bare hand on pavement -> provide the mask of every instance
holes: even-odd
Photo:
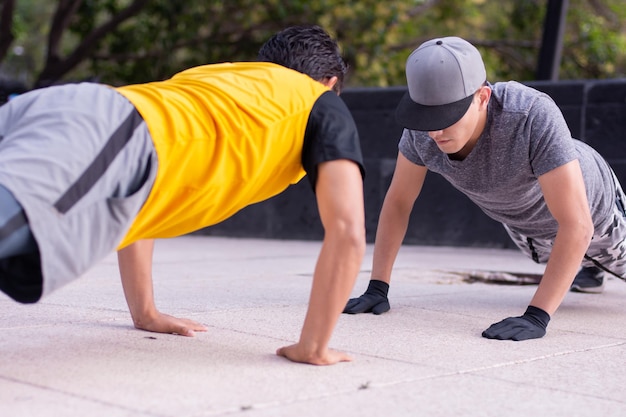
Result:
[[[326,349],[323,354],[313,354],[304,350],[299,343],[288,346],[279,348],[276,352],[277,355],[284,357],[293,362],[306,363],[316,365],[330,365],[342,362],[352,361],[351,357],[345,353],[329,349]]]
[[[195,321],[188,319],[175,317],[162,313],[158,313],[158,315],[147,321],[135,322],[135,328],[152,332],[174,334],[192,337],[196,331],[204,332],[208,330],[207,327]]]

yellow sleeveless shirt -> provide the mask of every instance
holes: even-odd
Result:
[[[178,236],[212,225],[224,220],[246,206],[272,197],[298,181],[305,175],[301,159],[305,131],[310,112],[316,101],[329,88],[305,75],[275,64],[252,62],[248,63],[229,63],[201,66],[184,71],[165,81],[121,87],[115,89],[133,103],[146,122],[158,156],[158,171],[152,190],[146,201],[119,247],[124,247],[140,239],[163,238]]]

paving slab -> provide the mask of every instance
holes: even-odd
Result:
[[[114,253],[106,258],[83,277],[34,305],[21,305],[0,294],[0,416],[97,416],[203,417],[208,416],[340,416],[345,417],[386,416],[626,416],[626,398],[622,394],[626,379],[626,283],[610,278],[603,294],[569,294],[554,316],[543,339],[520,342],[486,340],[479,334],[492,323],[512,315],[521,315],[537,286],[466,281],[472,273],[505,272],[531,276],[543,270],[515,250],[403,246],[397,260],[390,291],[391,311],[382,315],[341,315],[330,346],[350,353],[355,361],[326,367],[295,364],[274,355],[275,349],[296,342],[306,310],[312,274],[321,243],[315,242],[189,236],[156,242],[154,273],[156,303],[163,312],[190,317],[207,325],[210,330],[190,338],[134,330],[123,296]],[[367,287],[372,253],[370,244],[353,295],[358,295]]]

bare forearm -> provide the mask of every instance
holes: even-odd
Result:
[[[561,303],[569,289],[591,240],[594,228],[585,191],[585,186],[578,160],[574,160],[539,177],[539,181],[547,205],[559,225],[549,260],[544,275],[535,295],[530,304],[541,309],[552,315]]]
[[[118,260],[124,293],[135,327],[144,330],[153,332],[175,334],[186,336],[193,336],[196,331],[207,331],[206,326],[189,319],[175,317],[159,312],[156,307],[154,301],[152,278],[152,260],[154,240],[143,240],[132,244],[118,252]]]
[[[590,234],[584,230],[574,230],[560,230],[556,237],[550,257],[540,284],[530,304],[542,309],[551,315],[555,312],[567,293],[576,274],[580,267],[581,262],[590,242]]]
[[[141,327],[142,322],[146,321],[153,317],[157,312],[154,302],[152,278],[152,257],[154,240],[142,240],[134,243],[123,249],[118,252],[118,263],[125,297],[132,317],[137,327]]]
[[[365,248],[364,237],[356,238],[334,238],[330,237],[324,241],[315,270],[308,310],[300,338],[300,342],[312,355],[321,354],[326,350],[334,328],[353,287],[360,268]]]
[[[390,283],[392,268],[407,230],[411,207],[405,208],[395,205],[386,203],[382,211],[377,230],[373,258],[371,278]]]
[[[319,213],[324,227],[325,236],[315,269],[308,309],[298,343],[278,349],[276,353],[293,361],[320,365],[327,365],[352,359],[347,355],[328,348],[328,344],[338,319],[345,306],[361,265],[365,250],[365,236],[362,179],[358,166],[350,160],[334,160],[319,164],[316,188],[316,195]]]

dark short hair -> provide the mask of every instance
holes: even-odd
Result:
[[[341,91],[347,67],[340,53],[337,43],[324,29],[316,25],[306,25],[302,26],[292,26],[281,31],[272,36],[260,49],[258,55],[258,60],[264,62],[270,62],[278,64],[305,74],[318,81],[335,76],[339,79],[334,88],[337,93]]]

